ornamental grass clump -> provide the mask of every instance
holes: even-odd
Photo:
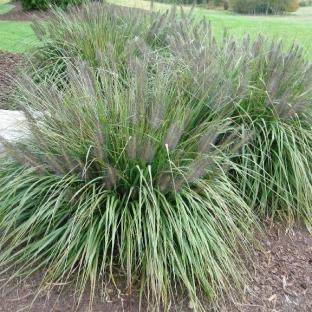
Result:
[[[245,172],[243,176],[239,175],[235,178],[252,206],[263,216],[287,218],[290,223],[295,219],[303,221],[311,229],[312,219],[311,191],[312,187],[311,162],[312,148],[311,143],[312,127],[311,129],[312,70],[311,63],[306,60],[303,50],[295,45],[287,49],[279,42],[270,42],[261,35],[252,41],[248,36],[238,42],[226,33],[219,42],[213,38],[210,25],[203,21],[192,31],[186,32],[182,23],[176,27],[174,35],[168,37],[169,49],[183,68],[183,77],[180,81],[190,93],[199,96],[204,101],[202,116],[214,116],[216,102],[215,95],[219,100],[217,112],[235,120],[237,124],[248,126],[254,135],[251,141],[243,150],[241,157],[237,158],[238,163]]]
[[[168,61],[132,56],[127,64],[125,80],[119,78],[120,73],[105,63],[94,70],[81,60],[66,64],[66,77],[58,76],[54,83],[44,82],[37,84],[28,77],[22,85],[19,100],[29,122],[29,139],[14,145],[1,139],[8,155],[0,167],[0,249],[0,264],[3,271],[14,265],[19,268],[14,276],[27,274],[44,267],[46,285],[70,281],[73,276],[78,279],[79,290],[83,290],[90,282],[92,295],[99,284],[114,279],[116,273],[125,275],[128,286],[139,284],[142,291],[156,310],[168,307],[171,296],[179,287],[185,291],[196,310],[205,311],[199,300],[199,294],[205,294],[211,306],[242,284],[240,271],[243,267],[238,253],[246,251],[255,226],[252,210],[247,206],[227,174],[235,166],[232,159],[238,155],[251,135],[228,117],[208,121],[200,118],[201,109],[192,109],[189,105],[190,101],[199,107],[205,104],[198,98],[194,99],[177,82],[180,72]]]
[[[98,51],[107,56],[106,60],[114,59],[116,64],[120,65],[119,70],[122,70],[122,66],[126,57],[127,52],[126,42],[139,36],[146,24],[145,15],[140,11],[136,11],[125,8],[116,7],[100,2],[90,2],[79,7],[74,7],[65,12],[61,10],[53,10],[51,17],[44,22],[38,20],[33,22],[33,29],[40,43],[38,47],[34,50],[34,55],[33,59],[36,66],[36,75],[40,71],[43,78],[56,74],[65,73],[66,59],[79,57],[84,60],[91,66],[95,68],[99,63],[99,58]]]
[[[175,22],[177,18],[177,13],[175,9],[169,11],[164,14],[152,13],[137,9],[133,9],[111,5],[104,2],[88,2],[78,7],[73,7],[66,12],[56,9],[52,11],[50,18],[45,19],[45,21],[35,20],[32,25],[34,31],[38,39],[39,43],[33,52],[33,58],[36,74],[41,73],[41,79],[51,79],[51,75],[56,74],[65,73],[65,60],[78,57],[82,59],[90,66],[96,69],[98,65],[102,62],[101,55],[105,55],[107,61],[113,60],[118,67],[118,71],[121,73],[129,54],[133,53],[133,46],[127,44],[137,40],[140,44],[142,51],[138,49],[137,53],[151,53],[156,50],[164,47],[165,39],[170,28],[171,23]]]
[[[287,50],[283,46],[281,42],[273,42],[266,48],[267,42],[260,36],[255,42],[245,41],[245,48],[251,52],[251,60],[250,65],[251,71],[249,83],[250,91],[246,100],[242,101],[239,107],[240,114],[250,125],[256,134],[252,145],[246,149],[248,156],[242,166],[257,172],[258,178],[253,180],[246,177],[243,181],[249,194],[254,194],[253,201],[260,212],[273,217],[285,217],[291,222],[295,219],[306,222],[307,228],[311,229],[312,221],[312,184],[311,165],[312,147],[311,143],[312,131],[311,125],[312,75],[312,67],[310,62],[306,61],[303,51],[297,46],[293,46]]]

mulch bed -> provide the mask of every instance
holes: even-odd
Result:
[[[24,21],[32,21],[37,18],[42,19],[49,17],[51,17],[52,14],[50,10],[45,11],[35,10],[24,11],[20,3],[16,1],[14,1],[10,3],[14,5],[14,8],[8,12],[4,14],[0,14],[0,20]],[[138,11],[148,13],[149,11],[143,9],[133,8],[129,8],[125,6],[123,6],[111,4],[112,6],[117,7],[122,11]]]
[[[48,16],[49,12],[34,10],[27,11],[23,11],[21,4],[17,1],[14,1],[10,3],[14,5],[14,8],[8,12],[0,15],[0,20],[5,20],[24,21],[30,21],[37,17],[38,18],[43,18]]]
[[[20,69],[21,70],[26,58],[21,54],[5,52],[0,51],[0,109],[4,109],[9,108],[9,98],[14,88],[14,80],[18,77]],[[0,14],[0,20],[29,21],[33,20],[35,17],[39,18],[43,18],[48,16],[49,12],[37,11],[38,10],[27,11],[23,11],[21,4],[17,1],[13,1],[14,8],[5,14]]]
[[[246,287],[246,295],[241,306],[237,311],[250,312],[264,312],[268,311],[277,312],[312,312],[312,235],[302,226],[297,226],[288,230],[278,225],[272,225],[265,228],[266,236],[260,242],[260,248],[254,250],[253,255],[254,261],[253,265],[249,265],[249,272],[252,278],[250,283]]]
[[[4,109],[9,107],[9,99],[10,95],[14,89],[14,80],[17,78],[25,60],[25,55],[6,52],[0,52],[0,109]]]
[[[228,304],[220,308],[220,312],[312,312],[312,237],[304,227],[298,226],[288,231],[281,225],[272,225],[265,228],[266,236],[261,239],[259,248],[255,249],[253,255],[253,264],[249,264],[250,282],[246,286],[244,299],[235,305]],[[14,284],[15,288],[11,290],[9,286],[4,287],[5,291],[0,296],[0,312],[13,312],[25,310],[35,312],[75,312],[88,312],[89,296],[86,292],[82,298],[81,303],[78,309],[74,309],[74,294],[73,287],[65,287],[61,293],[56,287],[48,294],[42,294],[32,303],[36,290],[40,283],[40,275],[36,274],[27,279]],[[118,292],[112,288],[105,300],[101,300],[100,295],[96,296],[92,312],[107,312],[116,311],[135,312],[139,311],[138,299],[136,295],[127,295],[125,291]],[[176,300],[169,311],[176,311],[183,312],[192,311],[188,306],[188,301]],[[144,307],[142,311],[151,311]],[[124,289],[121,282],[120,289]],[[0,288],[4,283],[0,282]]]

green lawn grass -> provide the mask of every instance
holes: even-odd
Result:
[[[32,30],[29,22],[7,21],[0,21],[0,51],[19,52],[25,52],[30,49],[32,45],[36,43],[36,38]]]
[[[249,16],[236,14],[230,11],[218,10],[210,10],[203,8],[197,8],[193,11],[198,18],[208,18],[211,22],[216,34],[217,35],[221,34],[226,27],[229,31],[229,32],[238,37],[240,37],[247,33],[254,37],[259,33],[263,33],[273,39],[282,39],[287,45],[291,45],[294,41],[296,42],[305,48],[309,58],[312,58],[312,7],[302,7],[295,13],[283,16]],[[150,9],[150,2],[142,0],[108,0],[112,3],[127,6],[141,8]],[[154,3],[154,9],[163,11],[169,9],[170,5],[162,3]]]
[[[36,41],[36,39],[29,22],[19,21],[8,21],[0,20],[0,51],[19,52],[24,52],[28,50]],[[15,7],[11,3],[10,5],[9,0],[0,0],[0,14],[4,14],[8,12]]]

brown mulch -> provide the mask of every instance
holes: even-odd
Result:
[[[51,17],[52,14],[50,10],[44,11],[36,10],[32,10],[24,11],[19,1],[12,1],[11,4],[14,5],[14,8],[8,12],[4,14],[0,14],[0,20],[4,20],[25,21],[32,21],[37,18],[42,19],[49,17]],[[144,9],[132,8],[131,8],[124,6],[111,4],[112,6],[117,7],[122,11],[138,11],[148,13],[149,11]]]
[[[260,248],[256,248],[253,252],[253,257],[254,261],[253,265],[249,265],[249,272],[251,275],[251,282],[246,286],[245,293],[245,297],[242,303],[235,311],[252,312],[312,312],[312,235],[302,226],[297,226],[288,230],[278,225],[272,225],[265,228],[266,236],[260,240]]]
[[[14,8],[8,12],[0,15],[0,20],[6,20],[25,21],[30,21],[34,19],[35,17],[42,18],[49,16],[49,12],[47,11],[32,10],[26,11],[23,10],[21,5],[19,1],[14,1],[10,3],[14,5]]]
[[[265,227],[266,237],[261,240],[259,248],[255,249],[253,255],[254,263],[248,267],[252,279],[246,286],[245,295],[241,303],[229,304],[220,308],[220,312],[312,312],[312,237],[305,228],[298,226],[291,230],[286,230],[281,226],[275,225]],[[0,312],[15,312],[19,311],[46,312],[88,312],[89,294],[84,294],[81,303],[77,311],[74,307],[74,294],[73,287],[68,286],[61,292],[56,287],[49,293],[42,294],[32,303],[37,288],[40,283],[40,275],[35,275],[19,283],[16,288],[5,287],[5,291],[0,296]],[[93,308],[93,312],[134,312],[139,311],[137,295],[127,295],[125,291],[118,292],[112,288],[107,297],[103,300],[97,294]],[[187,300],[185,298],[174,303],[169,311],[179,311],[183,312],[192,311],[188,306]],[[141,311],[150,311],[145,306]]]
[[[23,64],[25,60],[25,56],[21,54],[12,53],[6,52],[0,52],[0,109],[8,108],[9,104],[9,98],[10,94],[14,91],[14,79],[16,79]]]

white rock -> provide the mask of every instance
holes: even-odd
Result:
[[[0,136],[9,141],[9,142],[13,142],[21,139],[27,137],[27,127],[26,120],[25,116],[23,112],[19,111],[0,110]],[[3,147],[1,143],[0,144],[0,152],[3,151]]]

